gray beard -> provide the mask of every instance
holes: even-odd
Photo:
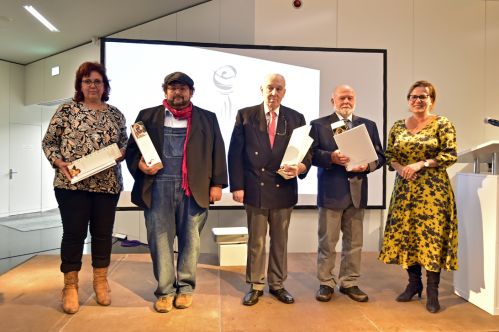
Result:
[[[344,108],[345,110],[348,109],[348,113],[347,117],[351,114],[353,114],[355,110],[355,107],[351,107],[353,108]],[[345,112],[341,109],[343,108],[337,109],[335,106],[334,111],[337,113],[343,115]]]

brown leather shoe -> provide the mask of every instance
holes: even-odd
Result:
[[[273,295],[280,301],[287,304],[291,304],[294,303],[294,299],[292,295],[284,288],[279,289],[275,290],[270,289],[269,292]]]
[[[334,288],[331,287],[326,285],[320,285],[320,287],[318,291],[316,293],[316,300],[323,302],[327,302],[330,301],[334,292]]]
[[[175,297],[174,306],[178,309],[184,309],[190,307],[192,304],[192,299],[193,295],[191,294],[186,294],[179,294]]]
[[[263,291],[261,290],[256,290],[252,289],[244,296],[243,301],[243,305],[250,306],[251,306],[257,303],[258,302],[258,298],[263,295]]]
[[[364,292],[360,290],[358,286],[351,286],[353,287],[343,288],[345,287],[340,287],[340,292],[347,295],[353,300],[359,302],[367,302],[368,300],[368,296]]]
[[[172,310],[173,306],[173,301],[174,297],[171,295],[167,296],[162,296],[157,299],[154,305],[154,308],[157,312],[162,313],[166,313]]]

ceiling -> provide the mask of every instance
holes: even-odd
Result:
[[[0,60],[21,64],[27,64],[89,42],[96,37],[104,37],[129,28],[197,5],[208,1],[206,0],[49,0],[0,0]],[[22,7],[26,5],[32,5],[57,28],[60,32],[51,32],[40,23]]]

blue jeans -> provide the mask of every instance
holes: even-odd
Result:
[[[154,293],[157,297],[185,293],[192,293],[196,285],[196,268],[200,251],[200,234],[207,218],[208,210],[198,206],[193,197],[186,197],[181,187],[181,178],[174,175],[158,174],[155,179],[152,190],[152,201],[151,208],[144,211],[148,240],[153,266],[154,275],[159,285]],[[173,245],[175,236],[177,236],[178,246],[177,264],[175,270]]]

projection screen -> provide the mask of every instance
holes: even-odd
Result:
[[[117,107],[125,114],[128,127],[134,122],[139,111],[145,108],[160,105],[164,97],[161,85],[165,76],[174,71],[186,72],[195,81],[195,92],[192,100],[193,104],[216,113],[223,134],[226,150],[228,147],[237,109],[262,103],[260,86],[267,73],[280,73],[285,77],[287,90],[282,104],[300,112],[305,116],[307,123],[314,119],[331,114],[333,110],[330,102],[332,90],[339,84],[349,84],[358,92],[355,114],[376,121],[383,145],[386,139],[386,50],[362,49],[344,49],[199,43],[193,43],[103,38],[102,42],[101,57],[111,81],[111,91],[109,103]],[[368,202],[369,208],[385,208],[385,168],[369,174],[369,185]],[[316,168],[312,167],[306,178],[299,181],[299,201],[297,207],[315,207],[317,185]],[[241,205],[232,201],[230,191],[226,188],[222,202],[217,202],[215,206],[231,208]],[[123,169],[125,190],[130,191],[134,181],[127,170]]]

